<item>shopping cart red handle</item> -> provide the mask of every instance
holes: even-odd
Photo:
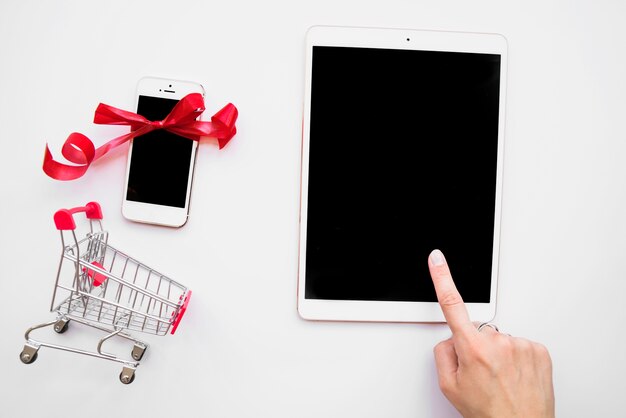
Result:
[[[77,228],[73,217],[74,213],[85,212],[88,219],[96,219],[100,220],[103,219],[101,207],[97,202],[89,202],[83,207],[77,207],[70,209],[59,209],[54,215],[54,220],[57,230],[73,230]]]

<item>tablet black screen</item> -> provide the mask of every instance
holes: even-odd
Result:
[[[427,256],[433,248],[440,248],[445,254],[460,292],[466,302],[489,302],[495,213],[498,142],[498,123],[501,56],[488,54],[336,47],[313,47],[310,128],[310,144],[306,249],[306,298],[336,300],[437,301],[427,268]]]

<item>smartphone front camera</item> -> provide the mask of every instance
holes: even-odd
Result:
[[[406,38],[406,41],[410,41],[410,38]]]

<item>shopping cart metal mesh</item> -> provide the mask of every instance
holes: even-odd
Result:
[[[192,292],[186,287],[109,245],[107,232],[102,229],[100,205],[92,201],[84,207],[59,210],[55,215],[55,223],[61,234],[62,251],[50,309],[58,315],[56,320],[29,328],[25,335],[26,343],[19,359],[26,364],[34,362],[40,347],[48,347],[120,362],[125,364],[120,379],[124,384],[134,381],[134,372],[147,346],[125,331],[133,331],[164,336],[168,331],[175,332],[186,310]],[[30,333],[35,329],[51,326],[58,333],[64,333],[71,320],[107,332],[106,336],[99,341],[96,352],[48,343],[30,338]],[[102,351],[102,344],[114,335],[134,341],[131,361]],[[80,241],[76,235],[73,214],[84,211],[89,219],[90,231]]]
[[[79,317],[88,321],[136,331],[159,335],[166,335],[181,307],[187,289],[173,280],[107,244],[107,232],[98,232],[89,234],[86,238],[71,246],[65,247],[63,257],[68,263],[62,263],[61,269],[68,268],[70,274],[60,272],[51,309],[71,317]],[[58,307],[53,305],[60,300]]]

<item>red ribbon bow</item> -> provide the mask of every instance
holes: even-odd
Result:
[[[175,106],[167,117],[161,121],[150,121],[138,114],[100,103],[95,112],[94,123],[98,124],[119,125],[131,125],[131,132],[113,139],[96,149],[91,141],[85,135],[75,132],[69,135],[62,148],[62,155],[69,161],[77,165],[66,165],[54,160],[47,145],[43,165],[44,172],[50,177],[57,180],[74,180],[85,174],[92,162],[97,160],[114,148],[134,138],[156,129],[163,129],[198,142],[202,136],[208,136],[217,138],[220,150],[224,147],[236,133],[235,125],[238,115],[237,109],[231,102],[211,117],[211,121],[199,121],[195,120],[205,111],[204,99],[200,93],[191,93],[180,100]]]

